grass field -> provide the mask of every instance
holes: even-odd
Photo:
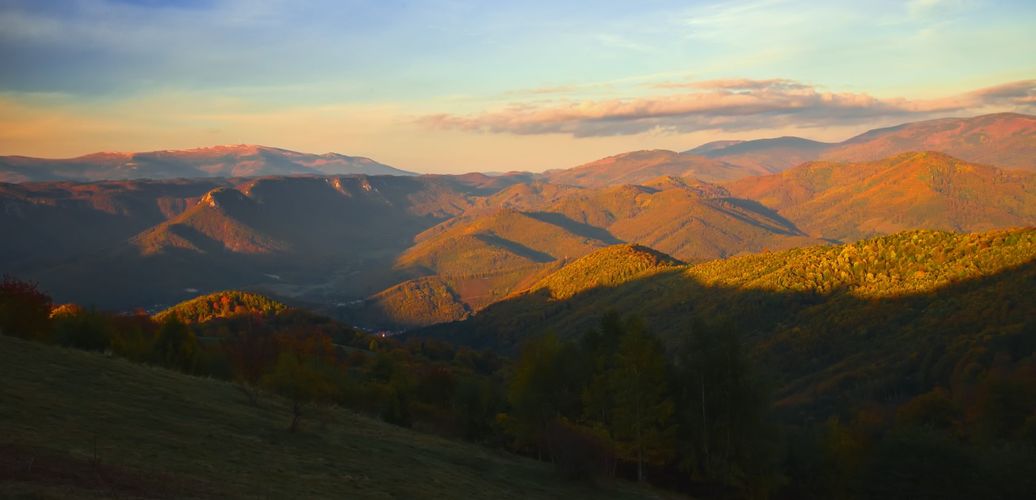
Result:
[[[282,402],[267,397],[259,408],[253,407],[233,385],[89,353],[33,343],[0,335],[0,497],[51,498],[199,498],[222,497],[282,498],[648,498],[662,495],[622,481],[592,485],[566,481],[558,477],[549,465],[467,443],[452,441],[399,428],[338,408],[324,408],[303,422],[303,431],[292,435],[285,430],[290,416]]]

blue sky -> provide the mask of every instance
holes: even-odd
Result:
[[[564,167],[627,150],[648,148],[687,149],[708,140],[793,135],[836,141],[869,128],[939,116],[964,116],[999,110],[1036,112],[1036,2],[961,0],[822,2],[763,0],[743,2],[572,2],[181,0],[0,1],[0,55],[7,69],[0,74],[0,154],[68,156],[103,150],[175,149],[227,143],[258,143],[307,151],[361,154],[411,170],[446,172]]]

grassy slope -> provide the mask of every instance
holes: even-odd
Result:
[[[339,409],[322,409],[320,417],[305,421],[303,433],[287,434],[288,411],[279,402],[267,400],[260,409],[249,406],[233,385],[79,351],[72,351],[0,336],[0,349],[4,354],[3,383],[0,387],[0,483],[0,497],[27,494],[65,498],[72,496],[156,496],[312,498],[319,497],[417,498],[644,497],[652,494],[627,483],[590,486],[559,480],[548,465],[483,448],[402,429]],[[75,469],[93,470],[90,459],[100,457],[102,474],[115,491],[102,491],[90,473],[76,481]],[[47,476],[48,463],[61,465],[62,472]],[[35,476],[27,472],[28,462],[35,456]]]

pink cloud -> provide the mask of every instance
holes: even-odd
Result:
[[[654,130],[685,132],[704,130],[745,130],[771,128],[790,124],[819,127],[852,124],[885,117],[924,117],[938,114],[978,110],[991,107],[1012,107],[1017,110],[1031,109],[1036,99],[1036,80],[1017,81],[938,99],[881,98],[862,93],[828,92],[803,83],[780,79],[761,80],[732,79],[669,84],[661,88],[690,89],[694,91],[653,97],[600,100],[571,100],[538,105],[516,104],[500,109],[471,115],[435,114],[422,117],[417,121],[430,128],[494,133],[529,134],[567,134],[577,137],[627,135]]]

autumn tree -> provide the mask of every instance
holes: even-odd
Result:
[[[194,369],[198,350],[197,339],[189,327],[174,315],[169,315],[164,319],[159,327],[155,345],[155,354],[161,362],[168,366],[189,372]]]
[[[317,330],[301,325],[278,332],[277,339],[279,355],[272,371],[263,377],[262,386],[288,399],[292,415],[289,431],[295,432],[305,409],[314,404],[333,400],[336,395],[337,357],[335,349],[330,337]]]
[[[5,275],[0,282],[0,333],[26,338],[45,339],[49,336],[51,328],[50,315],[52,304],[51,298],[39,290],[36,284],[18,280]]]
[[[89,310],[76,306],[61,306],[52,313],[52,320],[55,340],[60,344],[78,349],[99,351],[107,349],[111,344],[111,338],[115,336],[115,328],[111,316],[94,310]]]
[[[233,378],[252,404],[257,406],[262,378],[269,373],[278,361],[279,347],[273,333],[266,328],[262,318],[256,315],[251,315],[240,330],[236,330],[223,339],[222,345],[230,365]]]

